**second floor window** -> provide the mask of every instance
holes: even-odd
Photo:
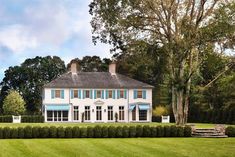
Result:
[[[113,96],[113,92],[114,91],[110,90],[108,92],[108,98],[112,98]]]
[[[137,93],[137,98],[143,98],[142,90],[138,90]]]
[[[57,98],[65,99],[64,98],[64,90],[60,90],[56,89],[58,90],[51,90],[51,97],[52,99]]]
[[[61,98],[61,90],[55,90],[55,98]]]
[[[101,98],[101,90],[97,90],[96,93],[96,98]]]
[[[85,92],[85,98],[90,98],[90,92],[91,91],[87,90]]]
[[[142,99],[146,99],[146,90],[134,90],[134,99],[141,98]]]

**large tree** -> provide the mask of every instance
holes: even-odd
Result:
[[[42,96],[42,87],[44,84],[49,82],[57,77],[66,71],[64,61],[62,61],[59,57],[55,56],[51,57],[52,56],[40,57],[36,57],[31,59],[27,59],[19,66],[10,67],[5,71],[5,75],[2,82],[1,83],[2,89],[0,97],[2,101],[5,98],[6,94],[9,89],[13,89],[19,91],[21,95],[22,95],[26,102],[26,108],[29,113],[36,113],[40,112]]]
[[[94,0],[90,5],[90,12],[93,17],[91,23],[94,35],[92,40],[96,43],[98,39],[102,42],[112,44],[114,51],[118,50],[123,54],[137,55],[135,53],[143,53],[149,47],[157,47],[156,52],[161,52],[165,54],[167,58],[167,68],[169,71],[171,90],[172,106],[176,123],[182,125],[187,123],[189,101],[192,76],[197,72],[205,49],[209,44],[216,48],[220,47],[225,48],[233,48],[235,36],[234,34],[235,30],[235,2],[232,0],[134,0]],[[140,43],[144,43],[143,47]]]

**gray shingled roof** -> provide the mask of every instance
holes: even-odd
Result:
[[[78,72],[77,74],[73,74],[70,72],[68,72],[53,80],[49,83],[43,86],[46,88],[152,88],[154,87],[150,85],[133,79],[120,74],[116,73],[116,75],[111,75],[111,73],[107,72]]]

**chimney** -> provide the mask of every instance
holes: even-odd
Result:
[[[116,75],[116,64],[117,63],[113,62],[109,64],[109,73],[111,73],[111,75]]]
[[[73,74],[77,74],[79,66],[77,62],[71,62],[71,67],[70,67],[72,75]]]

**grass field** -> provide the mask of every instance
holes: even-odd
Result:
[[[190,138],[131,138],[127,139],[123,138],[124,139],[34,139],[0,140],[0,157],[28,157],[32,156],[35,157],[60,157],[64,156],[65,157],[104,157],[118,157],[122,156],[139,157],[213,157],[235,157],[235,138],[214,139]]]
[[[0,127],[6,127],[4,126],[12,127],[16,127],[21,126],[21,127],[29,125],[32,126],[82,126],[87,126],[104,125],[108,126],[111,125],[117,126],[122,125],[129,125],[127,126],[136,125],[148,125],[152,126],[161,125],[173,125],[174,123],[167,124],[159,123],[151,122],[153,123],[22,123],[18,124],[8,123],[0,123]],[[214,124],[198,123],[193,124],[198,128],[212,128],[216,125]]]

